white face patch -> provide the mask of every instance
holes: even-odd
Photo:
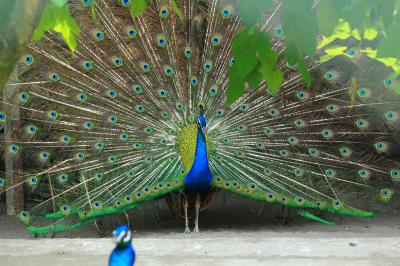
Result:
[[[132,236],[130,231],[123,231],[118,235],[116,235],[116,232],[113,232],[114,236],[113,238],[113,242],[116,244],[127,243],[130,241],[131,241],[131,236]]]
[[[131,241],[131,233],[132,232],[128,231],[125,237],[122,239],[123,243],[127,243]]]

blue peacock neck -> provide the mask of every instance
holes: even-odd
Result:
[[[209,168],[207,155],[207,151],[206,138],[202,130],[199,127],[197,131],[197,136],[195,156],[193,164],[189,172],[185,177],[185,186],[187,191],[192,192],[196,192],[207,191],[211,189],[212,175]]]

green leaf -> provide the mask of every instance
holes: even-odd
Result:
[[[307,86],[310,87],[312,83],[312,79],[310,74],[308,70],[308,68],[304,60],[304,58],[299,58],[298,65],[298,70],[302,76],[304,81],[305,81]]]
[[[293,42],[288,42],[286,46],[285,52],[286,58],[289,63],[293,65],[297,64],[297,70],[299,71],[307,85],[308,86],[310,86],[312,82],[311,76],[305,63],[304,59],[299,53],[296,46]]]
[[[52,0],[51,3],[58,7],[62,7],[69,1],[67,0]]]
[[[269,49],[264,49],[262,53],[260,53],[260,61],[261,67],[260,65],[259,71],[267,82],[268,86],[268,92],[274,95],[278,92],[281,84],[284,78],[283,72],[275,67],[279,57],[279,52],[273,51],[269,46]]]
[[[50,4],[44,11],[38,26],[35,30],[33,34],[33,40],[37,40],[44,36],[45,32],[49,30],[52,30],[61,34],[62,37],[69,47],[71,51],[75,52],[77,45],[76,36],[80,36],[80,31],[79,27],[74,19],[71,15],[69,9],[69,5],[67,4],[61,7],[53,4]]]
[[[272,95],[276,95],[279,91],[281,85],[284,79],[284,75],[282,71],[278,70],[275,70],[267,74],[269,75],[268,79],[268,86],[267,91]],[[263,72],[263,70],[261,67],[261,71]]]
[[[386,38],[382,39],[378,46],[378,52],[377,56],[380,57],[395,57],[400,58],[400,45],[399,47],[400,39],[400,24],[395,23],[397,24],[392,24],[388,29]],[[398,15],[397,13],[396,17],[400,17],[399,13]]]
[[[393,21],[393,16],[395,9],[396,0],[383,0],[385,1],[380,1],[378,2],[379,6],[379,13],[385,27],[386,28],[387,28],[392,25]]]
[[[129,9],[131,15],[133,19],[134,18],[138,16],[143,12],[146,10],[147,6],[147,1],[145,0],[135,0],[130,4]]]
[[[172,0],[172,8],[175,12],[179,18],[181,22],[184,22],[185,18],[184,20],[184,16],[181,10],[176,3],[176,1],[174,0]]]
[[[346,46],[330,46],[329,48],[325,49],[325,53],[332,56],[337,56],[345,54],[343,53],[349,48]]]
[[[320,1],[317,7],[316,15],[317,23],[318,21],[319,32],[324,35],[327,36],[332,34],[334,29],[338,22],[339,18],[338,12],[333,3],[333,0],[322,0],[324,1]]]
[[[271,7],[273,1],[271,0],[240,0],[239,2],[239,6],[238,10],[242,20],[246,25],[251,26],[255,25],[261,19],[262,13],[266,11],[269,7]]]
[[[232,103],[244,92],[244,88],[243,84],[246,82],[253,88],[257,87],[263,78],[272,84],[273,88],[277,90],[280,84],[279,78],[280,73],[276,70],[275,77],[272,72],[275,71],[276,63],[279,56],[279,52],[272,51],[272,49],[269,37],[267,33],[254,28],[245,28],[236,35],[232,43],[232,48],[235,60],[235,64],[230,68],[229,79],[228,98],[227,103]],[[268,75],[264,75],[260,69],[260,65],[263,65],[269,69]]]
[[[366,29],[365,30],[363,35],[363,39],[370,40],[374,40],[378,35],[378,31],[374,28],[368,28]]]
[[[229,86],[227,92],[227,104],[229,104],[229,105],[233,103],[243,94],[245,90],[244,86],[244,82],[240,77],[237,72],[241,70],[236,70],[235,65],[230,68],[229,73]]]
[[[349,38],[352,34],[350,26],[348,22],[341,20],[340,21],[336,26],[333,34],[325,38],[318,44],[317,48],[321,48],[329,44],[334,41],[334,40],[339,39],[343,40]]]
[[[263,78],[259,70],[259,67],[256,67],[246,78],[246,80],[248,84],[251,88],[258,88],[259,84],[262,82]]]
[[[337,56],[341,55],[345,54],[343,53],[349,48],[346,46],[330,46],[330,47],[325,49],[325,55],[320,57],[319,62],[322,63],[327,61]]]
[[[365,22],[368,14],[374,5],[374,1],[377,2],[374,0],[352,0],[347,3],[345,7],[341,13],[341,17],[348,21],[352,29],[363,27],[362,26]]]
[[[257,46],[257,42],[259,37],[257,29],[253,28],[246,28],[239,32],[235,37],[232,43],[232,48],[235,60],[235,66],[240,65],[240,71],[237,71],[236,75],[237,74],[241,80],[245,80],[246,76],[252,72],[256,67],[258,63],[258,60],[256,56],[258,51]]]
[[[317,43],[317,24],[315,16],[312,12],[313,0],[304,0],[300,1],[290,0],[284,0],[285,8],[286,8],[282,16],[285,35],[285,39],[288,41],[294,42],[300,53],[303,53],[311,57],[315,54],[315,51]]]

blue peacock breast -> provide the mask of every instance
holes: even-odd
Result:
[[[178,139],[178,143],[180,143],[180,151],[183,163],[186,169],[187,174],[184,178],[185,189],[190,192],[196,192],[207,191],[211,189],[212,177],[209,166],[208,162],[207,149],[206,137],[202,131],[198,129],[196,125],[191,126],[186,128],[182,131],[181,135]]]

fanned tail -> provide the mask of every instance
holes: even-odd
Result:
[[[49,32],[42,40],[31,43],[16,70],[18,78],[10,82],[6,95],[1,100],[5,108],[0,114],[0,122],[8,132],[3,147],[7,160],[14,160],[19,169],[5,174],[17,176],[23,186],[30,187],[29,201],[34,203],[18,215],[31,232],[40,234],[70,230],[104,215],[110,215],[133,208],[142,202],[184,189],[183,180],[193,161],[196,144],[197,116],[201,109],[207,119],[207,147],[209,163],[216,187],[268,202],[302,208],[316,208],[340,214],[366,217],[374,215],[374,204],[376,200],[388,201],[394,195],[394,186],[400,174],[397,155],[399,120],[399,98],[392,90],[394,81],[381,79],[387,75],[387,69],[354,51],[324,63],[307,62],[314,83],[308,89],[295,67],[280,59],[279,67],[284,73],[284,81],[277,95],[269,95],[267,82],[247,86],[245,93],[232,106],[226,107],[229,69],[236,63],[232,54],[232,39],[244,27],[236,10],[236,1],[196,0],[151,1],[144,13],[132,19],[129,10],[130,0],[115,1],[95,0],[94,12],[85,0],[70,2],[71,12],[79,26],[81,33],[74,54],[70,51],[58,34]],[[273,48],[282,54],[285,50],[284,34],[279,21],[279,3],[256,25],[273,36]],[[319,220],[309,212],[299,212],[305,217]],[[0,178],[0,189],[5,188],[4,180]],[[345,40],[350,46],[353,40]]]
[[[389,201],[394,194],[394,187],[399,175],[399,163],[396,159],[398,143],[398,110],[399,97],[382,78],[388,75],[385,68],[371,61],[367,70],[359,66],[360,61],[343,56],[331,61],[309,68],[315,80],[309,89],[299,79],[299,75],[282,64],[285,74],[285,81],[280,92],[275,96],[265,94],[266,84],[261,84],[257,90],[250,90],[233,105],[222,118],[213,120],[210,126],[217,132],[213,140],[217,149],[210,163],[217,187],[254,198],[292,207],[320,209],[339,214],[366,217],[374,215],[374,206],[377,201]]]

